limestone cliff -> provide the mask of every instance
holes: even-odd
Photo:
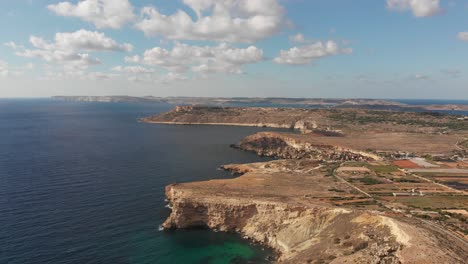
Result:
[[[205,227],[215,230],[231,232],[237,232],[253,240],[275,249],[279,254],[278,262],[287,263],[463,263],[463,259],[451,250],[431,239],[431,234],[424,230],[379,214],[346,209],[312,205],[307,206],[275,201],[262,200],[219,195],[204,195],[182,185],[167,186],[166,193],[174,211],[162,226],[166,229],[177,228]]]
[[[255,152],[259,155],[273,157],[277,157],[289,159],[302,159],[304,158],[320,160],[351,161],[376,160],[381,159],[376,155],[375,155],[361,151],[325,144],[315,143],[311,143],[302,137],[297,137],[293,134],[285,134],[273,132],[262,132],[247,137],[242,140],[237,147],[243,150]]]

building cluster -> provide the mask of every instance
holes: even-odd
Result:
[[[414,189],[413,189],[409,192],[402,192],[398,193],[396,192],[392,193],[394,197],[401,196],[424,196],[424,194],[420,189],[419,191]]]

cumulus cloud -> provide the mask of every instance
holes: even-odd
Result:
[[[171,79],[175,78],[180,79],[178,75],[190,71],[201,74],[220,73],[238,74],[242,73],[242,66],[248,64],[255,63],[263,60],[263,50],[253,46],[245,48],[234,48],[225,43],[215,46],[191,46],[186,44],[176,43],[173,48],[169,50],[160,47],[156,47],[145,51],[142,57],[138,56],[127,57],[125,61],[129,62],[138,63],[153,66],[159,66],[173,73]]]
[[[35,50],[25,49],[27,50],[16,52],[18,56],[29,58],[39,58],[49,63],[53,63],[62,64],[64,68],[71,70],[80,69],[85,69],[89,67],[89,66],[101,64],[101,62],[99,59],[93,58],[88,54],[84,53],[74,53],[69,51],[51,50],[41,50],[39,49]]]
[[[413,15],[417,17],[427,17],[436,15],[442,12],[440,5],[440,0],[387,0],[387,8],[391,10],[398,11],[412,11]]]
[[[57,69],[50,67],[45,71],[44,75],[39,78],[41,80],[50,80],[48,81],[55,80],[89,80],[93,81],[100,80],[108,80],[115,79],[120,76],[116,74],[104,72],[90,72],[83,70],[68,71],[63,69]]]
[[[128,52],[132,51],[133,47],[132,45],[127,43],[119,44],[114,40],[110,38],[106,37],[104,33],[89,31],[81,29],[75,32],[56,33],[54,43],[49,43],[42,38],[34,36],[30,36],[30,43],[35,47],[40,49],[49,50],[68,50],[72,51],[76,50],[93,51],[121,51]]]
[[[79,31],[68,33],[56,33],[54,42],[49,42],[40,37],[31,36],[29,40],[34,49],[16,48],[19,46],[13,46],[16,51],[16,55],[29,58],[39,58],[49,63],[54,63],[63,65],[63,67],[69,70],[84,69],[92,65],[102,64],[100,60],[92,57],[86,52],[107,51],[117,51],[124,52],[131,51],[133,47],[129,43],[119,44],[112,39],[107,37],[102,33],[83,30],[77,30]]]
[[[305,36],[304,35],[299,33],[300,34],[293,35],[295,36],[290,36],[289,39],[291,42],[299,43],[303,43],[307,40],[305,40]]]
[[[154,71],[153,69],[149,69],[141,66],[118,66],[111,69],[114,71],[124,73],[138,74],[149,73],[153,73]]]
[[[125,62],[130,63],[139,63],[140,61],[141,60],[139,55],[135,55],[133,56],[127,56],[124,58]]]
[[[468,32],[462,32],[458,33],[458,39],[464,41],[468,42]]]
[[[236,42],[251,43],[272,35],[278,32],[284,23],[284,13],[283,8],[277,0],[183,0],[184,4],[193,10],[197,16],[194,21],[189,14],[179,9],[175,14],[169,15],[161,14],[155,7],[146,7],[142,9],[140,21],[135,26],[149,36],[154,36],[158,35],[175,40],[202,40],[226,42]]]
[[[182,73],[173,72],[161,73],[156,73],[155,69],[139,66],[118,66],[113,68],[112,67],[112,71],[120,73],[122,77],[126,77],[126,79],[133,82],[156,83],[168,83],[176,81],[186,80],[189,78]]]
[[[76,17],[93,24],[98,28],[111,28],[116,29],[120,28],[125,24],[134,19],[133,7],[128,0],[82,0],[74,4],[70,2],[61,2],[57,4],[49,5],[48,9],[60,16],[71,17]]]
[[[338,44],[334,41],[328,41],[326,42],[317,42],[310,45],[298,47],[294,47],[288,50],[281,50],[279,56],[274,59],[275,62],[279,64],[300,65],[310,64],[315,60],[320,58],[342,54],[348,54],[352,53],[352,48],[340,48]]]

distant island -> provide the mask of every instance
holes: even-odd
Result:
[[[121,96],[54,96],[53,99],[66,101],[89,102],[120,102],[143,103],[165,103],[177,105],[201,105],[224,106],[246,106],[251,105],[262,106],[270,105],[274,106],[309,107],[336,108],[357,108],[381,110],[410,111],[468,111],[468,105],[458,104],[422,104],[414,105],[391,100],[373,99],[336,99],[314,98],[260,98],[238,97],[229,98],[223,97],[161,97],[147,96],[143,97]]]
[[[200,182],[172,184],[166,187],[166,194],[173,211],[163,225],[164,229],[205,227],[215,230],[239,233],[246,237],[278,251],[278,263],[464,263],[468,257],[468,160],[468,121],[459,116],[428,112],[421,113],[342,108],[312,109],[299,108],[178,106],[169,112],[140,119],[141,122],[168,125],[225,125],[285,128],[283,132],[263,132],[248,136],[232,147],[278,159],[270,162],[247,164],[229,164],[221,167],[240,176],[234,179],[225,179]],[[271,102],[300,103],[309,102],[343,106],[361,103],[365,105],[392,103],[376,100],[342,100],[312,99],[308,101],[296,99],[272,99]],[[202,99],[173,99],[194,102]]]

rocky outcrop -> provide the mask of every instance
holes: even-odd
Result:
[[[380,158],[378,156],[361,151],[357,151],[324,144],[312,144],[300,138],[295,137],[291,135],[272,132],[262,132],[247,137],[242,140],[237,147],[243,150],[254,152],[262,156],[286,158],[287,159],[308,159],[323,160],[346,161],[354,161],[375,160]]]
[[[271,247],[281,254],[279,260],[284,261],[292,261],[320,240],[323,245],[327,244],[324,240],[330,240],[327,246],[332,246],[329,251],[336,247],[334,254],[341,254],[337,251],[342,251],[333,238],[327,236],[335,236],[340,237],[340,235],[330,233],[334,226],[343,221],[350,221],[357,214],[349,210],[321,207],[312,207],[294,206],[284,203],[232,198],[210,197],[191,197],[182,191],[178,190],[176,186],[168,186],[167,191],[167,196],[173,208],[172,214],[162,226],[167,229],[179,228],[206,227],[215,230],[230,232],[237,232],[255,241]],[[366,250],[361,244],[366,241],[355,236],[352,232],[348,232],[348,247],[362,247],[358,250]],[[388,247],[394,249],[398,248],[398,244],[389,240]],[[328,258],[331,253],[325,253],[323,257]],[[386,232],[382,229],[382,234]]]

